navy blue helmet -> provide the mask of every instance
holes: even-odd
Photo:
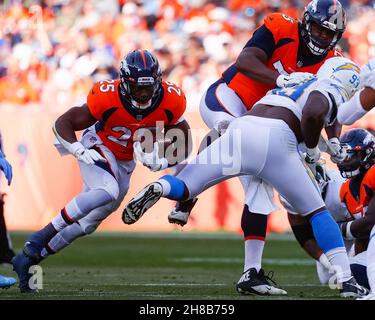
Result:
[[[134,50],[125,56],[121,62],[120,71],[120,77],[121,85],[125,95],[131,103],[131,106],[140,110],[144,110],[153,106],[153,102],[160,93],[162,78],[162,72],[158,60],[153,54],[146,50]]]
[[[340,138],[340,142],[341,146],[345,149],[347,156],[342,162],[338,163],[338,167],[342,176],[345,178],[350,178],[358,175],[363,172],[367,171],[375,162],[375,137],[368,131],[364,129],[360,128],[357,128],[346,131]]]
[[[346,28],[346,15],[341,3],[337,0],[312,0],[307,6],[304,13],[302,23],[302,36],[307,46],[314,55],[325,55],[329,50],[333,49],[341,38]],[[314,32],[314,25],[328,30],[329,37],[325,39]]]

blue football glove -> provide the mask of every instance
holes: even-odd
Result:
[[[12,180],[12,167],[9,162],[5,159],[3,154],[0,151],[0,170],[3,171],[8,182],[8,185],[10,185]]]

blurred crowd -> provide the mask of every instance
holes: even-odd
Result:
[[[177,83],[182,86],[188,97],[188,108],[193,111],[198,109],[200,96],[209,84],[217,80],[223,70],[234,61],[254,30],[270,12],[280,11],[294,17],[300,18],[308,0],[118,0],[71,0],[17,1],[5,0],[0,3],[0,101],[24,106],[30,103],[37,103],[43,108],[69,108],[73,105],[83,102],[92,84],[103,79],[116,78],[120,59],[130,50],[141,48],[155,52],[162,66],[164,78]],[[349,22],[346,33],[340,45],[342,49],[355,61],[362,64],[375,55],[375,0],[341,0],[347,11]]]

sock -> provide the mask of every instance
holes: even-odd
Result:
[[[350,265],[340,230],[337,224],[327,210],[323,210],[309,219],[312,226],[315,238],[319,246],[326,255],[332,266],[336,267],[337,273],[337,278],[339,283],[349,280],[351,277]]]
[[[367,274],[371,292],[375,294],[375,227],[374,225],[370,234],[370,240],[367,251]]]
[[[248,205],[245,205],[243,211],[241,221],[241,226],[244,234],[245,244],[245,253],[244,272],[251,268],[256,268],[258,273],[261,268],[262,256],[265,243],[268,216],[261,214],[253,213],[249,211]]]
[[[74,223],[61,231],[52,238],[42,251],[41,254],[42,257],[45,258],[50,255],[58,252],[66,247],[72,243],[77,238],[85,235],[81,227],[78,223]]]
[[[184,198],[186,187],[184,182],[176,177],[170,175],[166,175],[162,177],[157,181],[157,182],[161,184],[162,185],[163,193],[163,197],[165,197],[172,200],[185,200]]]
[[[57,231],[52,224],[53,223],[50,223],[47,225],[42,229],[34,233],[28,237],[27,242],[32,242],[32,243],[40,248],[40,250],[47,244],[49,240],[53,238],[57,233]]]
[[[91,190],[87,192],[82,193],[78,195],[70,201],[52,221],[52,223],[56,230],[60,231],[87,215],[90,211],[96,208],[107,204],[113,200],[112,196],[104,190],[99,189],[97,190]]]

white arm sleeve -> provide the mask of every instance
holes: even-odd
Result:
[[[338,109],[338,113],[337,118],[339,122],[340,123],[346,125],[350,125],[362,117],[367,113],[367,111],[363,109],[363,108],[360,101],[360,93],[363,91],[358,91],[350,100],[342,104]]]

